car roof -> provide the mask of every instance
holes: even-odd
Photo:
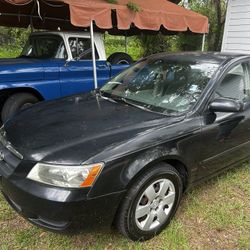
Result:
[[[186,52],[172,53],[168,53],[164,52],[164,53],[155,54],[151,56],[148,57],[148,59],[166,59],[172,61],[176,61],[176,60],[184,62],[206,62],[218,64],[221,64],[227,61],[229,61],[235,58],[240,58],[248,56],[249,55],[239,54],[228,53],[214,52]]]

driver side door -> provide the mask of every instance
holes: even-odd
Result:
[[[200,169],[199,174],[201,178],[207,176],[214,174],[224,168],[248,157],[250,150],[250,71],[249,62],[245,61],[237,64],[230,68],[225,74],[215,90],[208,104],[202,117],[202,123],[201,141],[203,142],[201,145],[199,159],[200,157]],[[228,98],[241,101],[243,103],[244,107],[242,111],[233,113],[211,112],[208,108],[210,102],[219,97],[220,98]]]
[[[62,96],[65,96],[80,93],[89,92],[94,89],[93,71],[93,67],[91,47],[90,38],[74,37],[69,37],[68,41],[70,48],[72,56],[75,60],[68,61],[61,67],[60,72],[61,92]],[[110,69],[106,62],[98,60],[99,56],[97,50],[95,50],[96,56],[96,61],[98,81],[99,86],[101,86],[109,79],[110,73]]]

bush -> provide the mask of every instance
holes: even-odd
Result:
[[[9,46],[3,46],[5,47],[0,47],[0,58],[14,58],[20,55],[21,51],[21,49],[17,48],[13,48]]]
[[[123,36],[113,36],[106,34],[105,33],[104,41],[107,57],[116,52],[125,52],[125,37]],[[143,53],[140,42],[137,37],[128,37],[127,40],[127,46],[128,50],[127,53],[135,60],[137,60],[142,57]]]

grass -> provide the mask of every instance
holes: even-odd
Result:
[[[73,235],[63,235],[47,232],[32,225],[16,214],[7,204],[0,194],[0,249],[92,249],[96,250],[101,249],[109,250],[124,249],[128,250],[161,249],[181,250],[196,249],[250,249],[250,169],[248,164],[244,164],[232,170],[195,188],[185,195],[175,218],[169,226],[158,236],[146,242],[133,242],[126,239],[114,230],[105,229],[96,229],[89,232],[88,231]]]

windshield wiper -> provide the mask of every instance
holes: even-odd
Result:
[[[94,90],[96,91],[96,95],[99,95],[102,99],[107,100],[114,103],[117,103],[117,101],[110,97],[105,96],[103,95],[101,90],[99,89]]]
[[[119,85],[123,84],[123,83],[116,81],[110,81],[106,84],[114,84]]]
[[[130,101],[123,97],[119,97],[121,98],[115,98],[116,101],[117,99],[122,102],[129,105],[140,109],[146,111],[154,113],[163,115],[168,116],[177,116],[180,114],[177,112],[171,112],[167,111],[163,112],[158,112],[144,106],[139,105],[134,103],[135,102],[130,102]]]
[[[107,100],[114,103],[117,103],[117,101],[109,97],[102,96],[100,93],[99,95],[102,99]]]
[[[132,101],[130,101],[123,97],[119,97],[121,98],[115,98],[115,100],[118,99],[118,100],[123,102],[124,103],[137,108],[141,109],[146,111],[153,112],[152,110],[146,107],[136,104]]]

